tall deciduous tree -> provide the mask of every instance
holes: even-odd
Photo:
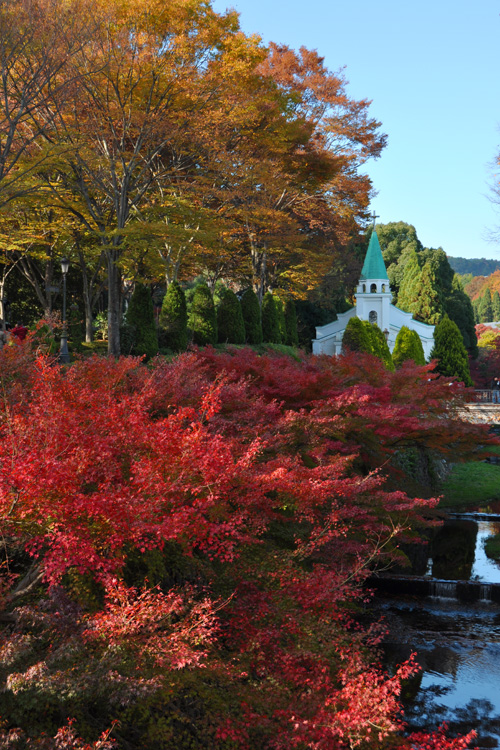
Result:
[[[56,171],[46,172],[46,183],[58,198],[60,205],[75,215],[89,231],[99,236],[107,260],[109,353],[119,353],[119,328],[121,313],[121,260],[133,233],[132,224],[152,192],[174,183],[181,176],[196,171],[195,155],[201,158],[200,143],[204,137],[203,113],[220,87],[228,61],[227,48],[236,28],[235,15],[219,16],[202,0],[188,4],[174,0],[146,4],[140,0],[112,3],[94,6],[95,31],[92,44],[83,46],[74,63],[76,82],[72,89],[72,99],[58,109],[58,137],[72,149],[71,157],[61,160]],[[79,202],[71,202],[66,196],[73,192]]]
[[[68,93],[69,71],[75,56],[90,39],[93,32],[92,20],[86,13],[85,3],[81,3],[77,13],[77,6],[58,0],[10,0],[0,4],[0,206],[32,192],[36,187],[32,179],[35,173],[46,166],[60,149],[54,138],[54,129],[57,109]]]

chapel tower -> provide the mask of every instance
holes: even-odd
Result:
[[[371,236],[367,252],[356,291],[356,313],[358,317],[371,323],[376,323],[382,331],[389,330],[390,322],[390,310],[392,298],[392,293],[389,285],[389,281],[378,238],[374,228]]]

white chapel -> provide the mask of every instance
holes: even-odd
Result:
[[[325,354],[332,355],[341,353],[343,335],[349,319],[355,316],[378,325],[385,335],[391,352],[393,351],[397,335],[403,326],[416,331],[420,338],[426,359],[428,359],[434,342],[434,326],[413,319],[412,314],[403,311],[391,304],[392,296],[388,277],[376,230],[372,233],[356,293],[356,305],[345,313],[339,313],[337,319],[324,326],[316,327],[316,338],[312,342],[313,354]]]

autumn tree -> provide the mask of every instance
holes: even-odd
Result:
[[[60,206],[78,219],[89,233],[99,237],[107,262],[109,353],[119,353],[119,328],[121,313],[121,261],[134,236],[134,222],[153,194],[169,189],[179,177],[197,171],[193,158],[203,130],[203,112],[210,106],[225,74],[231,52],[230,38],[235,36],[235,15],[220,16],[200,0],[191,5],[173,0],[168,4],[145,4],[138,0],[126,4],[114,3],[94,7],[93,17],[96,28],[91,45],[83,46],[73,64],[76,81],[69,98],[58,109],[58,137],[66,143],[72,155],[61,160],[54,171],[45,173],[45,181]]]
[[[390,459],[415,441],[453,459],[481,454],[480,445],[492,443],[486,429],[459,421],[464,389],[436,377],[428,367],[389,372],[377,359],[359,354],[311,359],[260,355],[248,349],[220,353],[210,347],[145,367],[134,358],[90,358],[64,369],[46,357],[36,359],[28,343],[2,350],[0,420],[3,459],[0,469],[0,505],[4,550],[10,563],[0,568],[2,716],[1,741],[12,746],[28,732],[33,748],[69,747],[103,747],[114,718],[112,736],[118,745],[149,750],[175,743],[179,748],[276,747],[276,737],[289,748],[317,744],[347,750],[361,741],[367,750],[385,747],[447,750],[467,744],[420,734],[406,737],[400,702],[402,681],[416,672],[412,661],[388,676],[378,664],[378,634],[353,621],[352,610],[367,599],[363,584],[376,565],[385,565],[398,556],[399,535],[436,503],[389,490],[383,478],[396,470]],[[71,738],[63,726],[68,715],[75,718]]]
[[[0,4],[0,66],[2,85],[0,93],[0,206],[33,192],[38,187],[32,177],[59,153],[59,144],[54,139],[54,133],[57,108],[68,92],[67,78],[72,61],[92,35],[93,29],[92,20],[84,17],[85,10],[82,3],[82,13],[75,13],[70,4],[55,0],[11,0]]]

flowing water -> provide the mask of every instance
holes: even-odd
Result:
[[[492,591],[500,592],[500,566],[486,557],[483,544],[488,537],[500,531],[500,518],[470,514],[458,516],[443,526],[430,546],[430,556],[417,580],[427,583],[427,595],[410,596],[389,597],[377,596],[378,607],[387,624],[389,632],[384,645],[388,666],[402,662],[415,650],[422,671],[408,686],[404,699],[407,720],[411,728],[435,729],[445,720],[452,733],[463,733],[474,727],[478,733],[477,745],[482,748],[500,748],[500,599],[492,600]],[[474,588],[474,601],[463,602],[457,598],[463,585],[458,581],[472,581],[467,590]]]

